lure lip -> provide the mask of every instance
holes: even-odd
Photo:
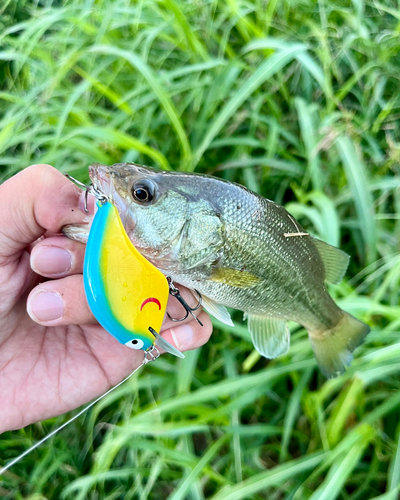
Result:
[[[149,327],[149,331],[155,336],[155,340],[154,345],[157,347],[161,348],[167,352],[180,358],[183,359],[185,358],[185,355],[167,341],[162,337],[151,327]]]

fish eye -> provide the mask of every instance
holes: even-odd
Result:
[[[135,200],[140,203],[148,203],[152,201],[155,195],[155,188],[153,184],[149,181],[138,181],[133,185],[132,190],[132,194]]]
[[[139,350],[143,348],[144,344],[144,342],[140,339],[133,339],[124,344],[131,348],[135,350]]]

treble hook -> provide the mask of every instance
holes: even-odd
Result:
[[[179,319],[172,318],[168,312],[167,315],[169,319],[175,322],[180,322],[185,320],[190,315],[202,326],[203,326],[202,322],[198,318],[193,312],[197,310],[201,307],[202,303],[202,296],[198,290],[194,290],[198,296],[199,300],[197,305],[193,308],[188,305],[181,295],[179,289],[173,285],[171,277],[167,277],[168,284],[169,288],[169,293],[177,299],[184,308],[186,312],[186,315]]]
[[[67,178],[73,182],[79,187],[85,191],[84,207],[85,213],[89,214],[88,205],[88,195],[91,194],[100,202],[103,203],[107,202],[108,200],[107,196],[103,193],[91,183],[91,184],[87,185],[74,178],[68,174],[64,174]]]

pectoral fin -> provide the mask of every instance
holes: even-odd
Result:
[[[255,349],[264,357],[268,359],[273,359],[287,352],[290,346],[290,333],[285,320],[250,314],[248,316],[248,328],[250,332]]]
[[[202,295],[202,305],[207,312],[223,323],[230,326],[234,326],[230,314],[226,308],[226,307],[222,305],[217,303],[211,299]]]
[[[313,240],[317,248],[324,265],[325,271],[325,280],[331,283],[336,284],[340,283],[344,276],[348,266],[350,257],[343,251],[320,240],[314,238]]]
[[[262,282],[262,278],[248,272],[230,268],[215,268],[210,278],[210,280],[243,289],[254,287]]]

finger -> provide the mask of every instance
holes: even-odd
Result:
[[[28,297],[27,304],[27,312],[34,321],[45,326],[68,325],[79,325],[96,324],[97,322],[92,313],[87,302],[85,294],[82,275],[77,274],[53,281],[48,281],[39,285],[32,290]]]
[[[80,195],[80,190],[61,173],[49,165],[33,165],[11,178],[0,186],[0,212],[2,216],[2,230],[0,234],[0,266],[11,259],[18,260],[22,251],[48,231],[59,233],[63,225],[70,224],[79,224],[87,222],[87,216],[83,210],[83,199]]]
[[[30,258],[31,268],[38,274],[44,277],[53,278],[60,278],[76,274],[82,274],[83,270],[84,257],[86,245],[62,236],[57,236],[39,240],[32,249]],[[172,319],[179,319],[186,315],[186,311],[175,297],[170,296],[168,302],[167,310]],[[199,300],[187,289],[183,287],[179,287],[181,295],[190,307],[196,308]],[[166,317],[165,323],[167,328],[173,326],[174,321]],[[200,309],[194,312],[198,316],[202,309]],[[189,316],[185,321],[189,321],[193,318]]]
[[[35,287],[28,296],[27,305],[27,309],[28,313],[33,320],[38,323],[47,326],[72,325],[81,325],[96,324],[97,322],[87,302],[84,289],[83,278],[82,274],[76,274],[59,279],[42,283]],[[183,323],[188,323],[192,321],[192,317],[190,316],[182,323],[175,323],[167,318],[161,330],[173,328],[174,330]],[[176,299],[169,301],[168,308],[172,314],[177,313]],[[184,297],[190,302],[191,291],[186,290],[180,290]],[[201,311],[196,311],[196,315],[200,312]],[[193,295],[191,300],[194,301]],[[181,310],[178,314],[182,314]]]
[[[42,283],[32,290],[28,298],[27,309],[30,316],[35,322],[48,326],[65,325],[85,325],[97,323],[87,303],[84,290],[82,275],[74,275],[61,279]],[[203,326],[193,319],[189,318],[183,323],[167,323],[161,328],[163,337],[182,351],[193,349],[202,345],[209,339],[212,329],[211,321],[205,312],[200,312],[199,317]]]
[[[83,268],[84,257],[86,245],[70,239],[64,236],[57,236],[46,238],[36,243],[31,252],[30,259],[31,268],[39,275],[50,278],[59,278],[76,274],[82,274]]]

